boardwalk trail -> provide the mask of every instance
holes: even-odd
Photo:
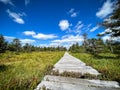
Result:
[[[97,75],[101,74],[99,72],[91,67],[86,65],[85,63],[78,59],[70,55],[66,52],[62,58],[55,64],[53,69],[51,73],[51,75],[46,75],[42,81],[37,87],[35,90],[120,90],[120,87],[118,83],[114,81],[105,81],[97,80],[93,79],[93,75],[94,77],[94,79]],[[92,79],[85,79],[86,78],[85,75],[90,75]],[[83,78],[84,76],[84,79],[81,79]]]

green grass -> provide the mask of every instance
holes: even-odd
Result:
[[[98,70],[101,74],[99,77],[99,79],[105,80],[109,80],[118,81],[120,84],[120,55],[117,55],[109,53],[102,53],[96,56],[90,55],[91,54],[81,53],[71,53],[72,55],[80,59],[88,65],[93,67]]]
[[[42,79],[45,74],[49,73],[51,69],[52,69],[54,64],[63,56],[64,52],[39,52],[25,53],[21,53],[18,55],[14,54],[16,53],[11,52],[7,52],[3,54],[0,54],[0,90],[33,90]]]

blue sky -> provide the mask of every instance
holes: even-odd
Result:
[[[81,43],[83,39],[82,34],[86,32],[87,33],[89,38],[97,37],[95,36],[99,33],[102,33],[105,29],[97,25],[103,21],[106,17],[112,13],[114,9],[113,6],[115,4],[116,0],[0,0],[0,34],[4,35],[5,39],[10,42],[11,40],[15,38],[19,38],[22,44],[29,43],[33,45],[40,46],[56,46],[60,45],[68,47],[77,42]],[[104,40],[108,37],[103,37]]]

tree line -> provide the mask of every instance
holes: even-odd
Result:
[[[115,53],[120,54],[120,42],[119,41],[109,40],[104,41],[100,38],[102,37],[96,38],[90,38],[92,39],[87,38],[87,34],[85,32],[83,35],[84,39],[82,44],[80,46],[78,42],[72,45],[69,49],[69,51],[73,52],[74,53],[89,53],[95,55],[99,53]]]
[[[5,39],[3,35],[0,35],[0,53],[4,53],[6,51],[12,51],[17,53],[22,52],[26,52],[39,51],[66,51],[66,48],[62,46],[52,47],[40,47],[32,45],[31,45],[27,43],[26,44],[22,46],[22,45],[19,39],[15,38],[15,40],[14,38],[12,42],[8,43]]]

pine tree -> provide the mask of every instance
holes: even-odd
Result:
[[[83,36],[83,45],[82,45],[84,49],[84,52],[87,52],[88,47],[89,49],[88,45],[89,47],[88,43],[89,44],[87,36],[87,33],[84,33]]]
[[[111,16],[110,16],[106,19],[105,19],[101,25],[105,27],[106,29],[105,33],[102,35],[106,34],[110,34],[112,37],[116,37],[120,36],[120,0],[118,0],[118,1],[115,6],[115,9]]]
[[[30,46],[27,42],[23,47],[23,50],[26,52],[31,52],[31,44]]]
[[[16,38],[17,39],[13,39],[13,43],[15,50],[17,53],[20,52],[21,46],[20,40]]]
[[[0,36],[0,53],[6,52],[5,51],[7,46],[7,42],[5,42],[5,40],[3,36],[1,34]]]

